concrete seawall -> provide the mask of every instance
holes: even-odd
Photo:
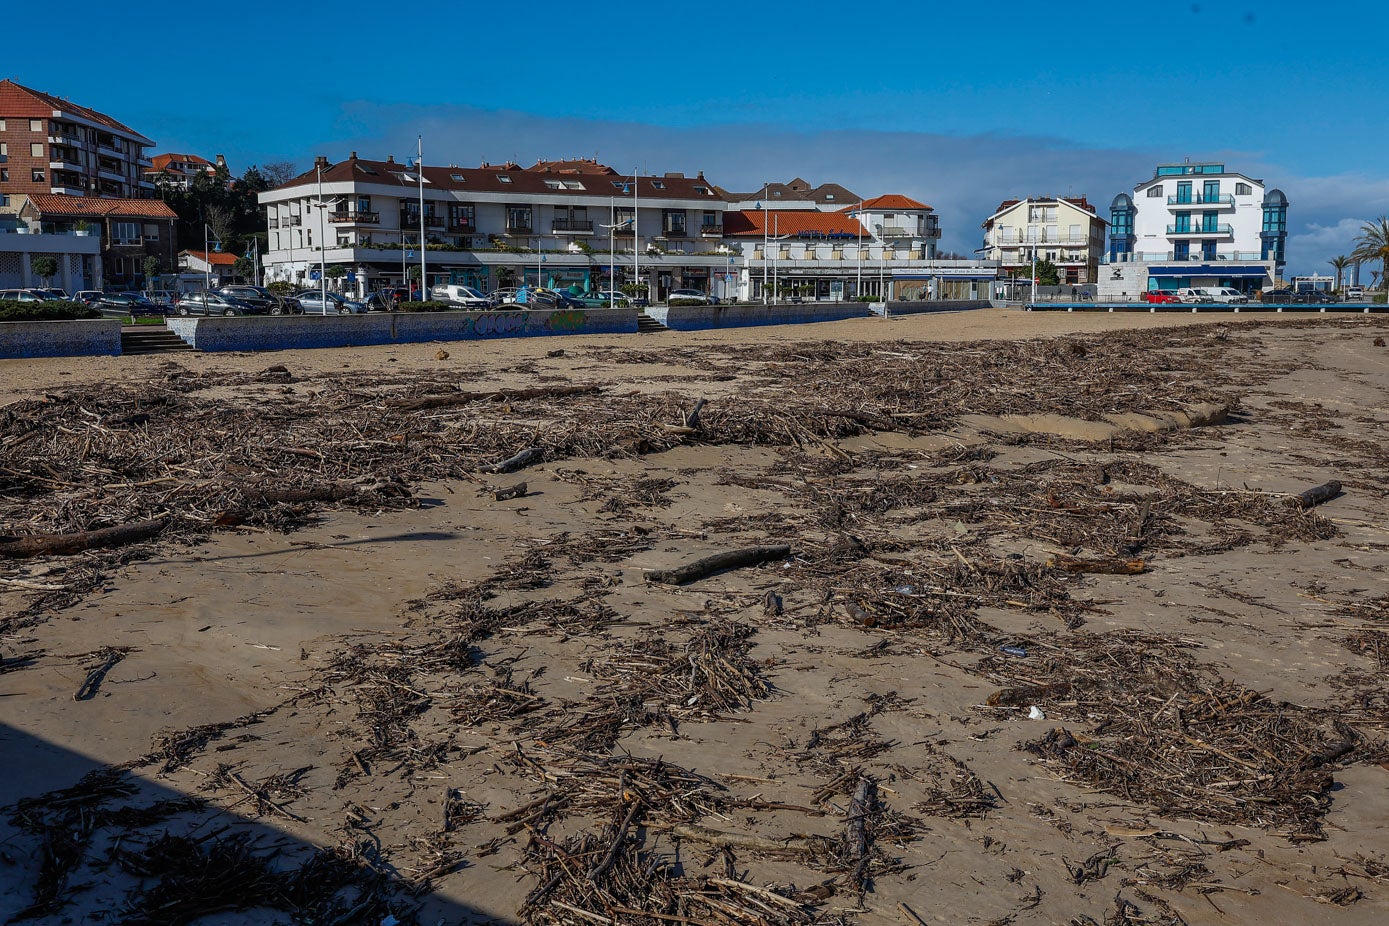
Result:
[[[375,313],[364,315],[328,316],[228,317],[168,318],[168,328],[196,349],[211,352],[319,348],[571,334],[636,333],[638,313],[631,309],[568,309],[564,310],[513,310],[470,312],[406,313]]]
[[[0,322],[0,359],[70,356],[117,355],[121,353],[121,319],[85,319],[62,321],[30,321]]]
[[[969,310],[987,308],[991,305],[990,300],[939,300],[937,301],[913,301],[893,302],[888,304],[888,311],[890,315],[895,316]]]
[[[673,330],[699,330],[716,328],[808,323],[867,317],[871,314],[865,303],[817,303],[767,305],[749,304],[678,306],[653,306],[645,310],[647,314]]]

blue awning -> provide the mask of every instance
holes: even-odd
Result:
[[[1253,276],[1253,278],[1263,278],[1268,275],[1268,269],[1259,265],[1239,264],[1177,264],[1172,267],[1147,267],[1147,276],[1232,276]]]

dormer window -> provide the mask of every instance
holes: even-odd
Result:
[[[510,176],[503,174],[497,174],[496,176],[499,182],[505,183],[509,184],[512,183],[512,179]]]
[[[463,174],[454,173],[450,175],[452,180],[458,182],[463,182],[466,180]]]
[[[653,180],[652,185],[655,189],[662,190],[666,189],[664,182],[659,180]]]

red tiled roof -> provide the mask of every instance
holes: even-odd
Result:
[[[79,197],[62,194],[33,193],[28,195],[29,203],[42,214],[102,216],[123,216],[149,218],[177,218],[175,211],[161,200],[145,199]]]
[[[925,210],[932,208],[906,196],[896,194],[888,194],[863,201],[861,209],[866,210],[895,209]],[[855,205],[840,211],[852,211],[859,210],[859,206]]]
[[[215,266],[233,266],[236,260],[236,256],[226,252],[211,252],[199,250],[185,250],[180,252],[180,256],[186,255],[197,258],[205,263]]]
[[[190,163],[201,167],[206,170],[214,169],[212,163],[197,155],[191,154],[166,153],[153,155],[150,159],[151,167],[146,172],[170,171],[175,172],[182,172],[177,168],[169,168],[170,164],[175,161]]]
[[[472,168],[425,166],[426,190],[530,194],[620,197],[631,193],[614,186],[632,178],[599,164],[588,162],[587,171],[580,173],[561,173],[519,168],[513,163]],[[412,186],[417,182],[414,168],[406,163],[349,158],[326,167],[321,175],[324,182]],[[701,177],[643,176],[639,178],[638,194],[641,198],[701,200],[713,204],[721,201],[714,184]],[[281,189],[317,183],[317,170],[311,169],[274,189]],[[582,184],[583,189],[554,189],[546,183],[562,180]]]
[[[729,211],[724,214],[724,235],[730,237],[762,237],[764,233],[780,237],[786,235],[810,237],[846,236],[857,237],[861,234],[872,237],[857,220],[838,213],[828,213],[806,210],[773,210],[769,212],[754,210]]]
[[[146,144],[154,143],[127,126],[104,114],[61,98],[25,87],[8,78],[0,81],[0,118],[52,118],[56,110],[128,134]]]
[[[554,161],[537,160],[535,165],[526,169],[532,172],[616,176],[617,171],[592,159],[567,159]]]

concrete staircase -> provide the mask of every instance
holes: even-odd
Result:
[[[663,324],[643,311],[639,311],[637,315],[638,329],[638,333],[652,333],[670,330]]]
[[[123,326],[121,333],[121,351],[123,355],[147,354],[186,351],[194,351],[192,347],[163,325]]]

